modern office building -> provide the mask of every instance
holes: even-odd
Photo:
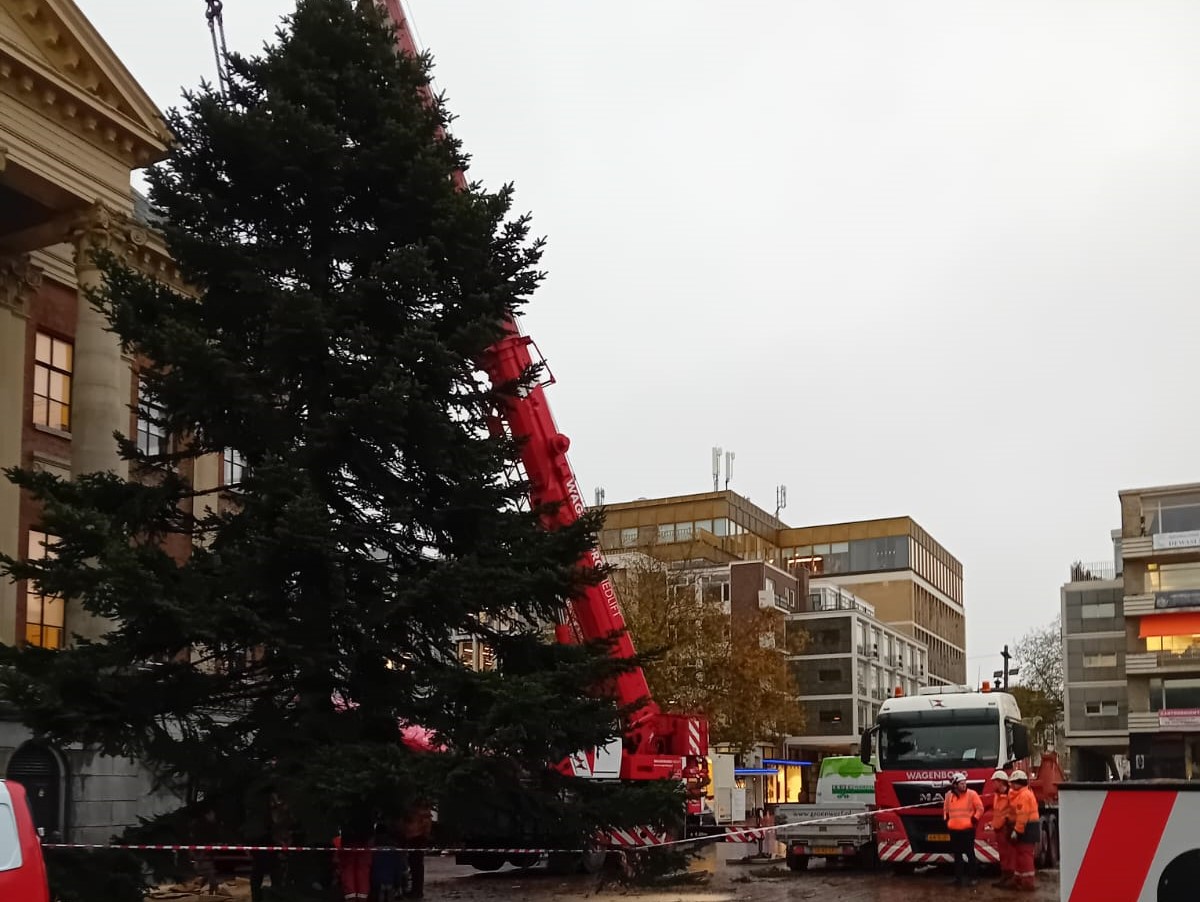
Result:
[[[877,619],[875,607],[831,579],[814,579],[810,583],[803,611],[788,615],[788,629],[803,631],[806,640],[802,651],[788,658],[801,690],[800,703],[806,716],[807,734],[786,739],[787,758],[818,764],[823,756],[856,753],[861,732],[872,725],[882,701],[898,692],[907,695],[915,694],[918,688],[929,685],[927,647]]]
[[[1132,778],[1177,778],[1200,779],[1200,483],[1124,490],[1119,493],[1121,512],[1120,551],[1123,567],[1123,623],[1126,636],[1125,668],[1128,685],[1129,752]]]
[[[1114,562],[1071,565],[1068,582],[1060,589],[1064,660],[1064,736],[1070,755],[1070,772],[1073,779],[1088,780],[1117,779],[1124,775],[1124,764],[1129,752],[1126,624],[1124,614],[1124,584],[1121,571],[1120,534],[1114,535]]]
[[[931,685],[967,683],[966,660],[965,610],[963,595],[962,565],[909,516],[782,530],[779,534],[781,560],[807,568],[814,575],[827,576],[872,604],[879,619],[928,648],[928,675]]]
[[[117,429],[147,447],[165,438],[130,412],[138,394],[137,363],[123,356],[115,336],[81,293],[99,285],[101,275],[90,252],[107,248],[153,276],[181,289],[178,273],[149,220],[147,206],[131,188],[131,172],[164,157],[170,137],[158,109],[71,0],[30,0],[0,4],[0,467],[37,468],[66,477],[107,470],[127,475],[111,434]],[[82,748],[56,748],[41,742],[0,712],[0,773],[27,784],[38,823],[46,832],[82,842],[106,842],[115,832],[170,803],[153,795],[151,778],[132,761],[104,757]],[[60,647],[74,634],[95,638],[106,625],[32,586],[0,579],[0,642]],[[45,554],[54,541],[40,528],[38,508],[6,479],[0,478],[0,551],[16,558]],[[217,478],[221,461],[212,460],[212,478]]]
[[[606,553],[641,549],[665,560],[702,560],[720,563],[743,559],[769,560],[786,569],[802,568],[815,577],[830,577],[874,606],[879,619],[928,648],[928,677],[931,684],[966,683],[965,622],[962,564],[909,516],[795,528],[729,490],[606,505],[601,542]]]

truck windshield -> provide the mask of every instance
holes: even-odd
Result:
[[[891,721],[882,723],[880,731],[880,764],[883,769],[919,769],[966,767],[996,767],[999,760],[1000,731],[998,723],[907,723]]]

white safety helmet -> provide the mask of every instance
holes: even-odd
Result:
[[[1009,779],[1013,782],[1028,782],[1028,775],[1022,770],[1017,769],[1012,772]]]
[[[951,775],[950,781],[951,785],[956,785],[960,783],[966,783],[968,778],[964,772],[956,772]]]
[[[1010,779],[1009,775],[1003,770],[997,770],[992,776],[992,781],[1003,782],[1008,782]]]

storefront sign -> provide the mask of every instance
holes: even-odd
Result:
[[[1155,609],[1163,609],[1189,607],[1200,607],[1200,590],[1174,590],[1155,593]]]
[[[1153,550],[1164,550],[1184,548],[1200,547],[1200,530],[1181,532],[1159,533],[1153,535],[1152,540]]]
[[[1200,727],[1200,707],[1190,709],[1165,709],[1158,712],[1160,728],[1191,728]]]

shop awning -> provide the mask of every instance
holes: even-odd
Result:
[[[1180,612],[1149,615],[1145,615],[1140,619],[1139,638],[1200,635],[1200,612]]]

